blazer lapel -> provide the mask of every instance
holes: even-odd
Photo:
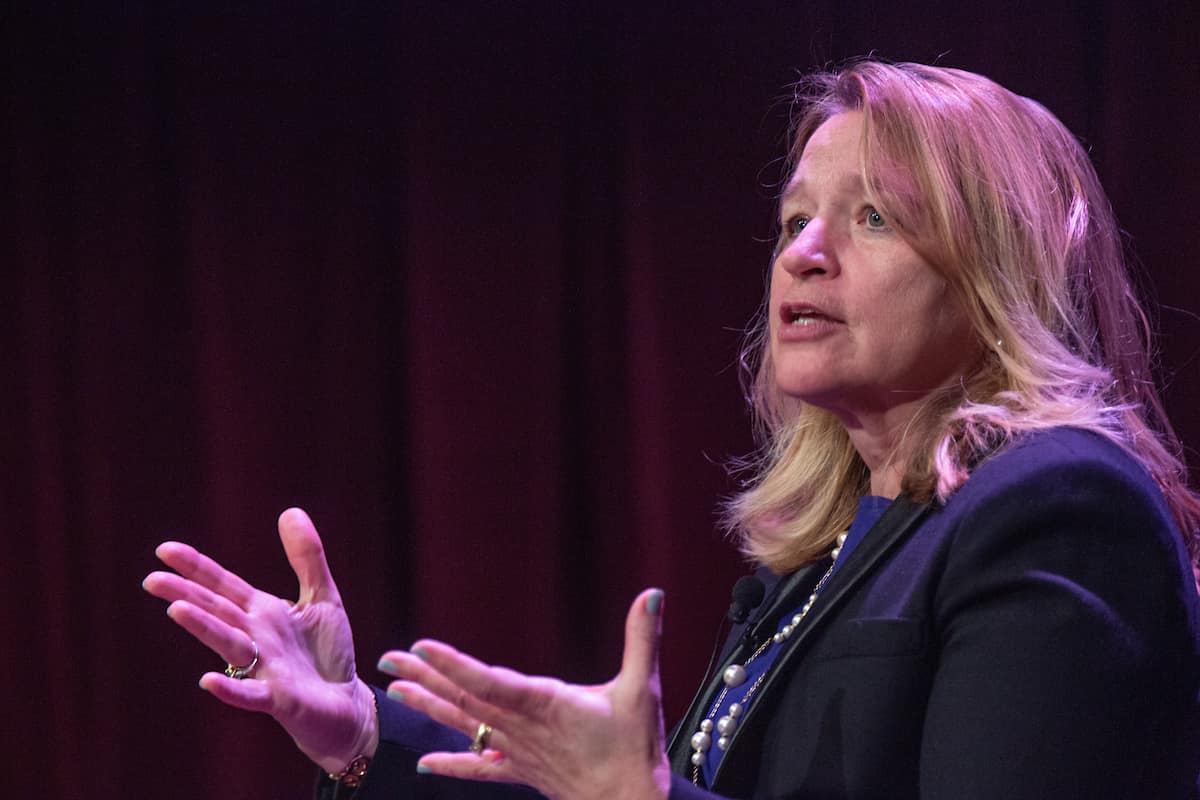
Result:
[[[808,594],[827,566],[827,560],[809,564],[777,580],[757,613],[746,623],[731,630],[714,675],[700,686],[684,718],[676,727],[670,739],[668,754],[672,770],[675,774],[690,777],[692,772],[690,739],[697,730],[721,686],[724,666],[732,662],[739,662],[747,658],[766,636],[773,633],[780,613],[798,604],[799,598]]]
[[[818,634],[823,624],[850,593],[854,591],[880,562],[914,529],[930,509],[928,505],[915,502],[902,494],[889,507],[839,568],[835,577],[821,593],[818,600],[804,620],[794,631],[772,665],[730,742],[729,749],[717,768],[713,781],[714,787],[718,784],[737,747],[740,734],[749,729],[756,718],[769,711],[770,704],[767,698],[787,680],[791,673],[791,666],[803,655],[814,636]],[[770,615],[764,615],[764,623],[769,616],[777,621],[781,613],[787,613],[800,604],[798,598],[781,596]],[[733,660],[749,655],[740,647]]]

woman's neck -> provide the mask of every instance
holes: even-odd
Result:
[[[900,492],[905,469],[911,454],[904,434],[921,404],[921,402],[895,406],[877,414],[837,415],[845,427],[853,445],[870,472],[870,494],[894,499]]]

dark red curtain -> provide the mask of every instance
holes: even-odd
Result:
[[[667,589],[665,676],[668,720],[680,713],[704,665],[740,559],[715,528],[715,501],[736,487],[723,465],[751,446],[735,370],[740,331],[761,298],[787,107],[778,100],[801,71],[863,53],[973,68],[1045,103],[1088,143],[1161,307],[1162,367],[1170,410],[1187,442],[1200,443],[1197,188],[1200,184],[1200,24],[1194,3],[996,3],[852,4],[832,1],[772,4],[423,3],[30,4],[0,11],[5,187],[1,332],[4,538],[0,567],[5,780],[17,796],[64,797],[304,797],[313,772],[271,720],[222,707],[195,684],[218,660],[176,628],[139,586],[161,539],[186,539],[274,593],[295,592],[273,530],[279,510],[301,504],[317,521],[356,628],[360,672],[372,680],[378,653],[422,635],[441,636],[487,659],[585,682],[607,678],[618,666],[624,608],[643,585]]]

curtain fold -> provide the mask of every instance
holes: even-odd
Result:
[[[165,618],[163,605],[139,590],[160,540],[189,541],[263,589],[291,597],[296,591],[273,528],[279,511],[296,504],[313,514],[355,627],[360,672],[371,681],[379,653],[423,635],[440,636],[488,660],[580,681],[602,681],[618,668],[626,604],[647,584],[666,588],[664,679],[669,726],[692,694],[742,562],[716,528],[715,502],[737,487],[724,465],[752,447],[735,370],[742,331],[762,298],[786,122],[788,84],[812,67],[867,53],[972,68],[1045,103],[1087,142],[1159,300],[1168,405],[1186,442],[1200,442],[1196,254],[1200,229],[1190,223],[1200,158],[1188,135],[1200,115],[1197,11],[1168,4],[1134,13],[1119,3],[1006,6],[696,3],[687,11],[537,2],[525,4],[236,5],[104,4],[70,10],[56,3],[2,12],[5,300],[0,308],[4,532],[0,564],[6,766],[17,793],[49,797],[294,797],[306,794],[311,769],[269,719],[225,708],[195,687],[201,673],[224,665]]]

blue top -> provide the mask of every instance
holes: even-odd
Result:
[[[892,499],[878,496],[866,496],[859,499],[858,507],[845,541],[826,582],[826,586],[833,580],[840,566],[892,503]],[[772,642],[764,652],[744,667],[746,674],[746,682],[725,692],[717,712],[709,716],[714,722],[727,715],[729,707],[736,702],[741,703],[744,695],[760,676],[768,671],[784,644]],[[711,786],[714,773],[725,751],[718,747],[716,743],[720,734],[714,729],[712,733],[712,742],[701,767],[706,785]],[[800,611],[802,604],[782,615],[778,626],[781,630]],[[743,703],[742,719],[745,715],[748,703]]]

